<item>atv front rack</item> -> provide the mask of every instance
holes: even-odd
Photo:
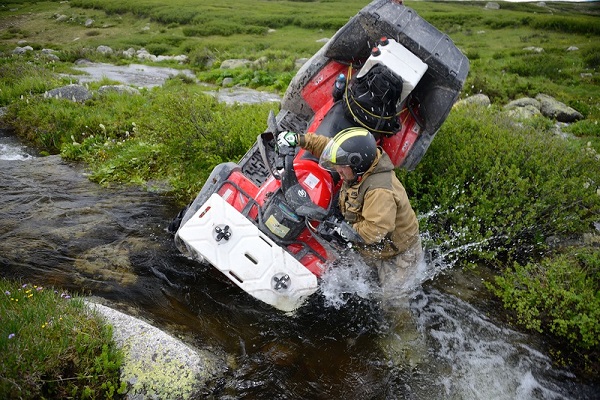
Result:
[[[181,226],[176,235],[177,242],[183,243],[193,258],[205,260],[218,269],[233,282],[252,296],[283,311],[290,312],[298,308],[306,298],[317,291],[317,277],[289,253],[263,233],[252,221],[242,214],[217,193],[213,193],[203,205]]]

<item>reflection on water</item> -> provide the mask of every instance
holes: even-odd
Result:
[[[446,287],[439,279],[429,280],[440,271],[424,270],[423,284],[410,293],[410,303],[394,317],[380,307],[378,288],[369,270],[353,261],[325,275],[321,292],[294,316],[284,315],[247,296],[236,285],[223,279],[216,269],[190,261],[178,253],[165,229],[178,210],[167,198],[133,188],[106,189],[89,182],[80,167],[64,163],[57,157],[32,157],[25,154],[15,158],[6,153],[23,153],[23,148],[2,138],[0,144],[0,267],[2,277],[17,278],[34,284],[53,285],[105,298],[121,310],[142,316],[162,328],[183,337],[195,346],[227,354],[229,368],[227,374],[207,388],[205,395],[218,399],[244,399],[267,398],[298,399],[593,399],[599,388],[575,382],[577,377],[554,367],[537,339],[508,329],[485,312],[453,294],[468,290],[473,281]],[[397,323],[412,320],[413,326]]]

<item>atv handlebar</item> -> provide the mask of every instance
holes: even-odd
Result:
[[[350,247],[354,244],[364,244],[364,240],[352,226],[346,222],[338,219],[334,216],[330,216],[319,224],[317,231],[319,235],[328,241],[334,240],[347,246]]]
[[[257,140],[260,153],[263,161],[274,178],[281,181],[281,189],[288,205],[300,216],[320,221],[324,220],[328,214],[327,210],[314,203],[306,191],[299,182],[294,167],[294,161],[296,154],[296,148],[288,146],[277,146],[275,134],[271,132],[266,132],[258,136]],[[275,153],[275,156],[273,160],[272,153]],[[270,148],[271,154],[268,153]]]

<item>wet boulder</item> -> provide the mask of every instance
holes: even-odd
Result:
[[[135,317],[125,314],[103,305],[87,301],[88,306],[100,314],[113,328],[113,338],[118,346],[124,353],[124,360],[121,370],[121,380],[127,384],[127,392],[126,397],[130,399],[180,399],[199,398],[201,390],[205,388],[210,381],[222,374],[227,366],[225,359],[214,352],[195,349],[189,346],[182,341]]]

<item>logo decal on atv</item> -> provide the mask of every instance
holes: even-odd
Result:
[[[300,197],[305,198],[307,197],[307,193],[304,189],[300,189],[299,191],[298,189],[298,194]]]

